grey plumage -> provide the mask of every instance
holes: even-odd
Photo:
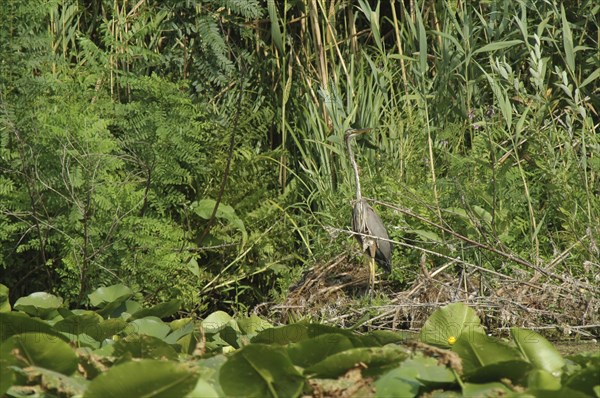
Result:
[[[375,259],[378,265],[385,269],[386,273],[391,271],[391,254],[394,246],[389,241],[389,237],[386,229],[381,219],[371,206],[363,198],[353,206],[352,225],[353,231],[357,233],[363,234],[385,239],[386,240],[375,239],[375,246],[376,248]],[[359,244],[363,245],[363,250],[367,252],[366,254],[371,255],[368,251],[370,245],[368,241],[366,246],[364,240],[373,240],[373,238],[368,238],[357,234],[355,236]],[[365,218],[365,223],[361,220],[360,214],[366,214]]]

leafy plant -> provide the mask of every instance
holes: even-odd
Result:
[[[178,319],[168,323],[153,315],[170,316],[174,307],[169,302],[145,309],[133,299],[131,290],[121,285],[97,289],[89,297],[98,309],[85,311],[56,307],[55,318],[43,320],[27,313],[40,313],[48,308],[40,293],[22,299],[29,307],[16,306],[14,311],[0,313],[2,324],[0,358],[1,372],[0,391],[9,398],[27,391],[65,396],[104,397],[129,395],[162,396],[299,396],[306,394],[359,391],[370,396],[418,396],[435,391],[466,396],[473,394],[511,394],[515,396],[592,396],[598,388],[596,377],[600,371],[600,359],[596,353],[563,359],[546,339],[533,331],[511,328],[512,343],[507,343],[487,336],[473,311],[462,303],[451,304],[434,312],[422,331],[419,343],[399,333],[388,331],[374,331],[363,333],[321,324],[299,323],[276,327],[257,317],[233,317],[222,311],[214,312],[201,321],[188,318]]]

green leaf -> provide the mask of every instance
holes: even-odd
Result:
[[[510,369],[528,369],[527,364],[516,349],[505,344],[482,333],[475,333],[471,335],[464,334],[460,337],[452,348],[462,359],[464,374],[469,376],[473,375],[477,375],[477,381],[489,381],[488,377],[490,374],[493,380],[497,380],[501,377],[503,372],[510,372]],[[486,368],[488,365],[505,363],[496,367]],[[524,374],[519,370],[518,376]],[[511,376],[509,373],[505,377]]]
[[[391,345],[381,347],[362,347],[346,350],[332,355],[314,365],[309,367],[305,370],[305,374],[312,374],[318,377],[331,378],[335,378],[347,372],[347,371],[360,364],[366,365],[369,373],[373,374],[379,372],[382,368],[392,366],[405,359],[408,355],[403,347]]]
[[[388,397],[416,397],[422,384],[417,380],[418,372],[415,368],[401,366],[384,373],[374,384],[376,391],[375,396],[383,398]]]
[[[219,398],[220,396],[213,386],[205,380],[201,378],[199,378],[194,388],[190,393],[186,395],[186,398]]]
[[[470,220],[470,218],[467,212],[463,208],[457,207],[452,207],[445,209],[445,211],[458,216],[467,220]]]
[[[595,70],[590,74],[584,80],[579,86],[580,89],[584,87],[590,83],[594,81],[600,77],[600,68],[598,68]]]
[[[474,362],[467,363],[463,362],[469,371],[465,371],[465,375],[470,381],[479,383],[497,381],[503,378],[511,380],[516,384],[521,384],[524,380],[524,378],[533,368],[531,364],[523,360],[506,360],[499,362],[472,367]]]
[[[421,386],[425,386],[428,390],[455,383],[456,379],[454,373],[449,369],[442,365],[434,358],[418,355],[413,358],[404,361],[396,368],[384,374],[375,382],[376,390],[376,395],[381,397],[390,396],[416,396]]]
[[[119,357],[129,354],[134,358],[151,359],[164,359],[176,360],[178,356],[177,352],[168,344],[156,337],[145,335],[132,335],[119,340],[114,345],[114,351],[113,355]]]
[[[511,47],[520,44],[524,42],[521,40],[509,40],[507,41],[501,41],[487,44],[473,51],[473,55],[486,52],[491,52]]]
[[[244,244],[247,240],[247,233],[243,221],[237,215],[233,207],[224,203],[220,203],[215,216],[218,218],[227,220],[229,222],[242,233],[242,237]],[[214,208],[216,204],[216,201],[212,199],[205,199],[195,202],[193,202],[191,206],[196,214],[206,220],[210,219]]]
[[[350,339],[355,347],[358,347],[366,345],[363,343],[373,340],[373,338],[369,336],[364,336],[358,335],[351,330],[333,326],[316,323],[307,325],[307,332],[308,338],[313,338],[325,334],[329,334],[334,333],[341,334],[345,336]]]
[[[277,14],[277,9],[274,0],[267,0],[267,8],[269,16],[271,27],[271,37],[275,45],[282,55],[284,55],[283,40],[281,31]]]
[[[29,332],[13,336],[3,342],[0,357],[6,359],[8,355],[14,356],[17,360],[17,366],[21,367],[36,366],[44,368],[67,375],[72,374],[77,368],[78,360],[76,355],[72,348],[62,340],[50,334]]]
[[[492,224],[491,223],[493,219],[493,215],[483,208],[479,206],[476,205],[472,207],[477,216],[488,224]]]
[[[428,52],[427,49],[427,41],[426,32],[422,17],[421,12],[416,12],[418,32],[419,46],[419,66],[418,70],[421,75],[421,77],[425,77],[428,70],[427,57]]]
[[[76,314],[57,322],[54,326],[56,330],[75,335],[78,335],[84,333],[89,334],[87,330],[92,331],[104,320],[101,316],[92,311],[85,311],[84,313]]]
[[[9,366],[13,365],[10,364],[1,358],[0,359],[0,396],[5,397],[5,393],[12,387],[15,382],[15,372]]]
[[[528,389],[524,395],[518,395],[527,398],[531,397],[540,398],[589,398],[594,396],[592,395],[583,393],[574,389],[566,387],[562,387],[562,388],[558,390],[542,389]]]
[[[14,335],[30,332],[35,332],[44,334],[48,334],[52,336],[57,337],[64,341],[69,341],[66,337],[54,329],[47,323],[37,319],[32,318],[25,314],[16,312],[2,313],[0,311],[0,342]]]
[[[126,328],[126,331],[129,335],[134,333],[157,337],[158,338],[164,340],[165,338],[171,330],[170,327],[158,318],[154,317],[145,317],[147,318],[138,319],[131,322],[129,324]]]
[[[197,361],[198,367],[199,365],[200,378],[204,380],[212,386],[220,397],[225,396],[225,395],[219,382],[219,375],[221,367],[227,362],[227,358],[224,354],[220,354],[208,358],[204,358]]]
[[[527,382],[527,388],[532,389],[558,390],[561,388],[561,384],[560,379],[557,378],[550,373],[542,369],[535,369],[528,373]]]
[[[564,384],[566,388],[567,387],[584,393],[590,396],[593,396],[595,390],[600,384],[600,366],[592,365],[588,367],[579,371],[567,378]]]
[[[438,242],[442,241],[438,234],[432,231],[429,231],[420,229],[416,230],[412,229],[410,229],[406,231],[406,232],[415,234],[426,241]]]
[[[254,343],[259,343],[285,345],[290,343],[294,343],[321,335],[333,333],[341,334],[350,339],[355,347],[374,344],[378,345],[375,338],[371,336],[359,336],[355,334],[350,330],[332,326],[320,324],[311,324],[297,323],[274,328],[265,329],[258,333],[255,337],[250,340]]]
[[[95,291],[88,295],[91,305],[102,308],[112,303],[121,303],[133,296],[134,292],[128,287],[120,284],[99,288],[95,290]]]
[[[575,54],[573,46],[573,38],[570,26],[568,21],[566,15],[564,4],[561,3],[561,11],[562,29],[563,43],[563,47],[566,63],[571,73],[575,73]]]
[[[439,364],[437,359],[431,357],[427,357],[420,355],[418,355],[413,358],[405,360],[401,365],[401,367],[411,368],[417,370],[416,379],[421,382],[430,386],[433,384],[448,384],[456,382],[456,378],[453,372],[445,366]]]
[[[0,284],[0,312],[10,312],[11,310],[11,306],[9,300],[9,291],[8,287],[2,284]]]
[[[220,369],[219,380],[225,394],[232,396],[257,397],[296,397],[301,393],[304,382],[304,378],[295,368],[286,354],[284,349],[261,344],[250,344],[235,352]]]
[[[218,337],[215,337],[214,340],[221,339],[229,345],[235,348],[239,348],[244,345],[243,341],[249,340],[246,337],[242,338],[239,328],[235,320],[233,320],[224,328],[218,332]]]
[[[170,325],[173,330],[164,340],[167,344],[176,344],[181,338],[194,332],[195,328],[195,324],[192,320],[188,318],[190,322],[186,322],[183,326],[179,326],[176,330],[173,326],[173,321]]]
[[[561,376],[563,367],[565,366],[565,361],[552,344],[540,335],[530,330],[515,328],[510,328],[511,335],[523,356],[537,368],[542,369],[557,377]]]
[[[30,383],[38,384],[45,392],[53,393],[53,395],[48,394],[44,396],[66,396],[70,397],[77,396],[81,396],[89,383],[88,381],[78,376],[70,377],[61,373],[35,366],[30,366],[19,371],[19,372],[25,375]]]
[[[185,334],[183,336],[174,341],[179,348],[180,346],[179,352],[190,355],[193,354],[199,342],[203,341],[203,337],[198,333],[193,331]],[[165,342],[170,343],[172,337],[168,336],[165,340]],[[209,344],[207,342],[207,348],[210,348]]]
[[[318,335],[317,337],[290,344],[288,347],[288,354],[292,362],[295,365],[305,368],[309,367],[323,360],[329,356],[348,349],[354,348],[352,342],[346,337],[340,334],[334,333]]]
[[[237,323],[241,331],[245,334],[251,337],[257,334],[262,331],[274,327],[269,322],[261,318],[255,314],[253,314],[249,317],[242,317],[237,319]]]
[[[176,319],[170,322],[169,325],[172,330],[175,331],[179,329],[183,328],[187,326],[191,323],[193,324],[194,320],[193,318],[189,317],[185,318],[182,318]]]
[[[298,342],[310,338],[308,332],[308,328],[306,324],[292,324],[284,326],[266,329],[258,333],[258,335],[251,339],[252,343],[259,343],[283,345],[290,343]]]
[[[128,325],[123,319],[119,318],[110,318],[102,321],[94,327],[86,330],[85,333],[93,338],[98,341],[101,341],[107,338],[109,338],[123,330]]]
[[[228,325],[229,325],[231,321],[234,321],[230,315],[223,311],[215,311],[206,317],[202,322],[202,326],[204,329],[205,333],[217,333]]]
[[[134,361],[111,367],[108,371],[92,380],[83,397],[86,398],[135,397],[158,398],[182,397],[194,390],[196,386],[198,378],[197,370],[187,365],[174,362],[147,359],[139,361]]]
[[[198,263],[196,259],[192,257],[188,262],[187,261],[186,267],[194,276],[199,277],[200,277],[200,268]]]
[[[52,313],[62,306],[63,301],[62,298],[43,292],[31,293],[29,296],[19,298],[15,303],[14,308],[16,310],[22,311],[32,316],[44,318]]]
[[[499,382],[492,382],[490,383],[482,384],[464,383],[462,390],[463,396],[468,397],[500,397],[508,394],[512,392],[510,389],[503,384]]]
[[[500,86],[493,77],[486,73],[486,77],[489,83],[495,98],[497,102],[507,127],[509,129],[511,128],[512,124],[513,111],[511,102],[510,97],[506,89]]]
[[[477,334],[485,333],[474,310],[462,303],[452,303],[437,310],[428,318],[420,332],[420,340],[425,343],[434,345],[445,348],[451,348],[453,342],[457,341],[464,333],[470,336]]]
[[[415,335],[414,333],[404,332],[395,332],[387,330],[375,330],[370,332],[365,335],[356,336],[361,342],[360,346],[366,346],[371,347],[378,346],[382,346],[393,343],[396,344],[401,344],[406,342],[412,339],[414,339]],[[359,346],[356,342],[356,340],[351,337],[347,336],[352,340],[355,347]]]
[[[181,301],[177,299],[173,299],[173,300],[155,305],[149,308],[144,308],[132,314],[132,316],[127,320],[131,321],[149,316],[161,318],[169,317],[177,312],[181,306]]]

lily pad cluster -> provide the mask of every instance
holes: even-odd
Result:
[[[488,336],[471,308],[459,302],[435,311],[424,326],[418,340],[398,332],[374,331],[363,333],[322,324],[299,323],[276,327],[256,316],[237,317],[218,311],[201,320],[185,318],[170,321],[180,308],[180,303],[176,300],[145,308],[135,298],[134,292],[124,285],[99,288],[89,296],[93,310],[68,310],[61,298],[45,293],[36,293],[18,300],[11,309],[7,299],[8,289],[0,285],[0,375],[0,395],[10,397],[36,396],[41,397],[210,397],[233,396],[260,397],[336,396],[416,397],[426,394],[433,396],[600,397],[600,354],[592,354],[563,358],[549,342],[538,334],[525,329],[511,328],[511,341],[502,341]]]

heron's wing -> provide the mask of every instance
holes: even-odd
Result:
[[[387,231],[383,222],[376,212],[371,207],[367,205],[366,210],[366,225],[368,230],[368,234],[380,238],[387,239],[385,240],[377,240],[377,246],[376,259],[378,264],[389,271],[391,268],[391,256],[393,245],[388,241],[389,237]]]

